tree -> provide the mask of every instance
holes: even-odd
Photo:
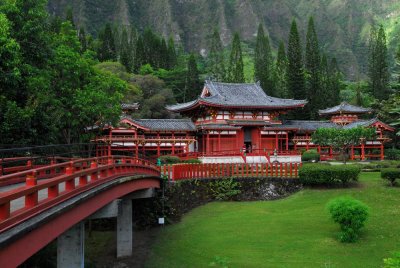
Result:
[[[319,50],[319,46],[317,36],[315,30],[313,17],[309,18],[306,40],[306,45],[305,66],[306,76],[307,94],[308,104],[309,118],[314,119],[318,119],[318,110],[323,108],[323,104],[325,101],[323,97],[323,92],[321,89],[321,59]]]
[[[78,37],[81,45],[81,52],[84,53],[88,48],[88,44],[87,39],[84,28],[82,27],[81,26],[78,33]]]
[[[272,79],[272,58],[270,45],[268,36],[265,36],[262,24],[259,25],[257,36],[254,59],[254,76],[256,81],[260,81],[261,86],[267,94],[271,95],[275,95],[274,91],[274,87]]]
[[[130,43],[129,43],[127,30],[124,28],[122,32],[121,41],[120,54],[120,58],[119,60],[121,64],[125,66],[127,72],[133,72],[133,67],[134,65],[132,52]]]
[[[287,75],[287,82],[288,90],[292,97],[299,100],[306,99],[306,95],[305,80],[303,66],[302,53],[301,44],[295,20],[293,20],[291,26],[289,37],[288,46],[288,52],[287,56],[288,60]],[[293,117],[300,119],[308,117],[303,112],[297,111],[296,112]]]
[[[68,7],[66,13],[66,21],[69,21],[73,27],[74,28],[75,28],[75,24],[73,16],[73,9],[70,7]]]
[[[139,36],[136,43],[135,52],[134,71],[136,73],[139,71],[141,66],[145,64],[144,45],[143,40],[141,36]]]
[[[107,23],[104,29],[100,34],[99,37],[100,45],[98,51],[98,57],[100,61],[115,61],[117,58],[117,54],[115,42],[113,32],[110,24],[108,23]]]
[[[339,150],[343,158],[343,162],[346,163],[346,153],[348,149],[352,146],[358,145],[362,142],[375,136],[375,129],[371,128],[355,127],[357,128],[339,128],[341,129],[333,128],[320,128],[315,131],[312,135],[312,139],[313,143],[323,146],[331,146],[335,150]]]
[[[327,87],[328,95],[325,102],[332,106],[336,105],[340,103],[340,90],[342,82],[342,74],[339,69],[336,58],[332,58],[328,66],[328,83]]]
[[[371,92],[373,96],[379,100],[387,99],[390,95],[389,82],[390,75],[389,73],[388,60],[386,39],[386,35],[384,29],[381,24],[378,30],[378,32],[375,27],[371,28],[369,43],[369,57],[368,72],[370,87]]]
[[[358,238],[360,233],[360,229],[364,226],[369,214],[369,208],[362,202],[350,197],[340,197],[330,201],[327,206],[333,220],[340,225],[341,231],[340,238],[341,242],[355,242]]]
[[[177,64],[177,56],[175,48],[175,44],[173,39],[171,36],[168,40],[168,48],[167,52],[168,56],[167,61],[167,69],[173,69]]]
[[[241,46],[240,42],[240,38],[238,33],[235,33],[233,38],[230,56],[230,58],[228,70],[228,76],[227,78],[228,82],[237,83],[242,83],[245,81],[244,78],[244,71],[243,73],[244,66],[242,56]]]
[[[191,100],[195,99],[198,95],[198,91],[200,90],[201,85],[200,83],[199,74],[195,57],[193,54],[191,54],[188,61],[187,71],[185,83],[185,93],[183,102],[184,101]]]
[[[224,80],[226,76],[225,63],[223,47],[220,37],[220,35],[217,29],[214,29],[211,39],[209,51],[209,58],[210,72],[213,78],[217,80],[218,81],[224,81]]]
[[[284,98],[288,98],[290,97],[290,93],[288,92],[286,76],[287,74],[287,65],[288,65],[284,44],[282,40],[279,44],[278,52],[275,67],[275,72],[274,70],[275,77],[274,79],[276,84],[275,87],[276,88],[275,92],[277,97]]]

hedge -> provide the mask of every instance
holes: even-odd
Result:
[[[355,165],[339,165],[335,166],[320,164],[305,164],[300,168],[299,173],[299,178],[301,182],[305,185],[324,185],[345,184],[351,181],[358,181],[358,176],[361,171],[360,167]]]
[[[174,164],[182,162],[180,158],[176,156],[171,156],[168,155],[164,156],[160,156],[159,158],[161,162],[161,164]]]
[[[400,149],[385,149],[385,159],[392,160],[400,160]]]
[[[400,169],[398,168],[383,168],[385,169],[381,169],[381,178],[390,181],[391,185],[394,186],[395,184],[396,179],[400,179]]]
[[[320,154],[315,150],[307,150],[309,151],[305,151],[302,155],[301,158],[303,162],[319,162],[320,160]]]

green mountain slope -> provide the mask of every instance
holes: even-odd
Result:
[[[270,36],[273,45],[276,49],[279,40],[287,41],[291,19],[296,18],[302,35],[304,38],[308,17],[312,15],[315,19],[316,27],[322,48],[326,52],[337,57],[340,65],[350,79],[356,79],[366,71],[366,65],[367,41],[371,24],[376,23],[383,23],[387,30],[389,43],[391,51],[400,40],[400,2],[396,0],[252,0],[116,0],[112,1],[102,0],[49,0],[49,9],[52,14],[63,15],[69,6],[73,8],[76,24],[84,26],[90,33],[95,33],[107,22],[113,22],[126,25],[135,25],[139,30],[149,26],[165,36],[174,36],[176,41],[181,41],[188,50],[206,52],[208,39],[214,27],[219,27],[225,46],[229,43],[234,32],[239,31],[243,39],[253,43],[258,24],[262,23]]]

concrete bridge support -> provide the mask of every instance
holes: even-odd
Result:
[[[84,247],[85,231],[84,222],[80,222],[65,232],[57,238],[57,267],[59,268],[84,267]]]
[[[118,210],[117,223],[117,258],[123,257],[127,257],[132,255],[133,242],[132,235],[132,199],[123,199],[119,204]]]

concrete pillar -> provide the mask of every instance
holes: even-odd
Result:
[[[124,199],[120,202],[119,206],[117,220],[117,258],[123,257],[127,257],[132,255],[132,199]]]
[[[62,234],[57,238],[57,268],[84,267],[84,241],[85,237],[84,228],[84,222],[80,222]]]

